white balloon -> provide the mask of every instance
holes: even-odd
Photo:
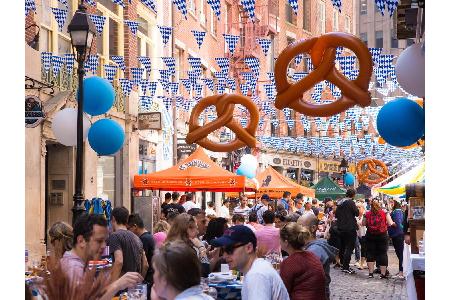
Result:
[[[77,108],[66,108],[56,113],[53,119],[52,124],[52,129],[55,136],[58,142],[66,146],[76,146],[77,142]],[[86,140],[91,123],[88,117],[83,113],[83,140]]]
[[[257,170],[256,169],[258,165],[257,158],[254,156],[250,154],[246,154],[241,157],[241,164],[242,166],[246,166],[253,170]]]
[[[407,92],[413,95],[421,98],[425,97],[425,49],[422,43],[418,44],[414,44],[409,47],[402,52],[398,58],[395,68],[397,77],[397,80],[402,88]]]

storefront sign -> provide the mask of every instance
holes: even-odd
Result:
[[[151,112],[149,113],[142,113],[138,114],[138,126],[139,130],[146,130],[151,129],[158,130],[162,129],[161,113],[159,112]]]
[[[274,157],[272,160],[272,164],[276,166],[282,166],[287,169],[292,168],[296,169],[301,168],[315,170],[315,165],[310,161],[296,158],[286,157]]]
[[[334,173],[341,173],[340,167],[339,167],[341,162],[339,161],[326,161],[323,160],[319,161],[319,172]],[[349,172],[353,173],[354,174],[356,170],[355,164],[349,164]]]
[[[196,149],[196,144],[192,144],[180,143],[181,144],[177,144],[177,154],[178,158],[181,158],[182,155],[191,155]]]
[[[45,115],[42,108],[42,104],[39,98],[35,96],[26,96],[25,99],[25,124],[26,128],[32,128],[36,127],[44,120],[45,116]]]

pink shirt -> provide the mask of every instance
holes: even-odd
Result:
[[[255,234],[257,238],[257,246],[258,248],[266,250],[263,255],[267,254],[272,252],[281,253],[280,236],[279,232],[279,228],[274,227],[273,224],[269,224],[258,230],[257,230]]]
[[[78,282],[83,279],[85,265],[84,261],[72,251],[66,251],[60,261],[62,270],[64,270],[68,276],[70,281],[73,282]]]

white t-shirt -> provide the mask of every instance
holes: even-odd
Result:
[[[224,205],[223,204],[219,210],[218,216],[221,217],[228,219],[230,219],[229,209]]]
[[[195,208],[199,208],[201,207],[197,204],[191,201],[188,201],[184,203],[183,206],[184,207],[186,212],[188,212],[190,209]]]
[[[207,217],[208,216],[211,215],[216,216],[216,213],[214,209],[208,207],[205,209],[205,213]]]
[[[249,271],[245,275],[242,290],[242,300],[289,300],[289,295],[280,276],[270,263],[261,258],[256,258]]]
[[[238,207],[235,207],[233,213],[236,214],[240,214],[246,216],[248,216],[249,212],[250,212],[251,208],[250,208],[247,206],[246,206],[243,208],[240,207],[240,206],[236,206]]]

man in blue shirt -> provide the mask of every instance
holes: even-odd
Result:
[[[283,205],[285,210],[288,211],[289,207],[289,204],[288,204],[291,197],[291,193],[287,191],[286,190],[283,194],[283,198],[280,199],[281,204]]]

